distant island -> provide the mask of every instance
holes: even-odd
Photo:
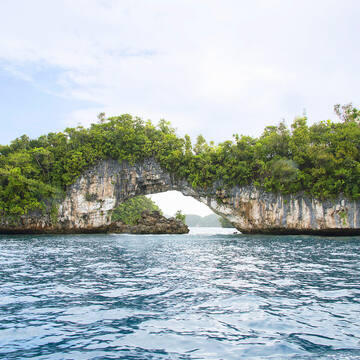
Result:
[[[185,217],[185,222],[187,226],[192,227],[220,227],[233,228],[232,224],[225,219],[215,214],[211,214],[203,217],[199,215],[191,214],[186,214]]]
[[[266,128],[259,138],[235,134],[233,138],[219,144],[209,143],[200,134],[193,145],[189,136],[179,137],[168,122],[161,120],[157,126],[148,121],[126,114],[121,116],[106,118],[104,114],[99,114],[99,122],[85,128],[80,126],[30,139],[25,135],[0,148],[0,233],[36,232],[102,232],[111,227],[115,207],[132,197],[171,190],[178,190],[201,201],[243,233],[307,233],[340,235],[360,233],[360,111],[350,104],[344,106],[336,105],[335,110],[341,121],[335,122],[328,120],[308,126],[306,116],[296,118],[289,129],[284,122]]]

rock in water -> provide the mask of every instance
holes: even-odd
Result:
[[[188,233],[189,229],[184,223],[174,218],[167,218],[163,216],[157,211],[142,211],[141,218],[137,220],[136,224],[132,225],[127,225],[120,221],[112,223],[109,227],[109,231],[115,233],[147,234],[181,234]]]

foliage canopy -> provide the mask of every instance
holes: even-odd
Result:
[[[181,212],[183,211],[179,210],[178,210],[175,215],[175,219],[179,220],[180,221],[185,224],[186,215]]]
[[[198,137],[196,143],[192,144],[189,136],[178,137],[169,123],[162,119],[156,127],[150,122],[127,114],[117,117],[105,118],[104,114],[99,115],[99,122],[88,127],[67,128],[62,132],[45,134],[36,139],[30,139],[25,135],[12,141],[10,145],[0,146],[0,214],[18,216],[35,209],[44,209],[48,204],[48,199],[58,198],[68,185],[72,184],[83,171],[103,159],[112,158],[121,161],[127,161],[132,164],[150,157],[155,158],[163,168],[181,178],[187,179],[194,188],[201,187],[206,189],[216,182],[225,187],[239,186],[251,184],[271,192],[292,193],[303,192],[317,198],[329,198],[342,194],[349,198],[360,199],[360,111],[349,105],[341,107],[337,105],[334,110],[340,117],[340,122],[325,121],[309,126],[306,117],[297,117],[289,129],[283,122],[276,126],[267,126],[260,137],[234,135],[233,140],[225,141],[217,145],[207,143],[203,136]]]
[[[112,221],[121,221],[128,225],[135,225],[137,221],[141,216],[143,211],[147,210],[152,212],[153,211],[158,211],[160,214],[161,212],[160,208],[150,199],[145,196],[137,196],[127,200],[114,209],[112,213]]]

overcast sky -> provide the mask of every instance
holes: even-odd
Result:
[[[0,0],[0,115],[1,122],[0,143],[5,144],[25,133],[33,137],[80,123],[86,125],[96,120],[96,115],[103,110],[108,116],[129,113],[157,122],[161,118],[169,119],[181,135],[188,133],[193,137],[200,133],[210,140],[220,141],[228,139],[235,133],[258,135],[266,125],[276,124],[284,118],[289,125],[294,117],[306,111],[310,122],[333,118],[333,104],[351,102],[359,106],[360,62],[359,34],[360,30],[360,2],[355,0],[116,0]]]

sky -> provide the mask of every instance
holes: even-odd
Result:
[[[356,0],[108,0],[1,0],[0,5],[0,144],[6,144],[23,134],[35,137],[50,131],[62,131],[66,126],[88,125],[96,120],[97,113],[105,112],[107,116],[129,113],[156,122],[162,118],[169,119],[180,135],[187,133],[193,138],[202,133],[209,141],[220,142],[231,138],[234,133],[259,136],[265,126],[276,124],[283,120],[290,125],[294,117],[306,113],[310,123],[334,117],[332,105],[350,103],[359,106],[360,62],[360,48],[357,43],[360,30],[360,2]]]

